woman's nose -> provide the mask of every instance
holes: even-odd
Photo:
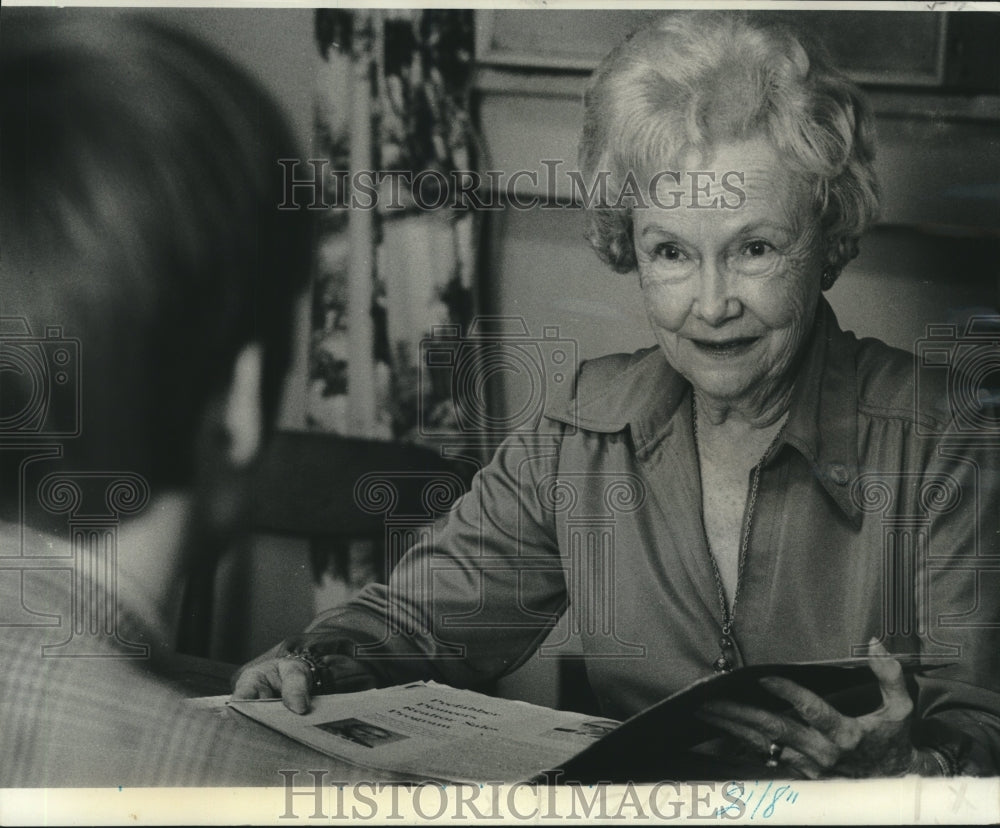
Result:
[[[738,304],[732,294],[730,282],[722,268],[718,267],[714,262],[707,261],[701,266],[699,288],[695,301],[695,311],[697,315],[709,324],[716,325],[721,323],[733,315]]]

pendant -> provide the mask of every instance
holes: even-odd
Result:
[[[714,662],[713,667],[716,673],[725,673],[732,672],[733,668],[733,664],[729,655],[735,648],[734,642],[726,629],[724,628],[718,642],[721,652],[719,658]]]

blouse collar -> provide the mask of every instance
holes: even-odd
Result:
[[[821,297],[812,333],[799,367],[799,375],[792,393],[789,415],[781,442],[795,448],[810,464],[820,482],[852,523],[860,521],[862,512],[849,493],[858,475],[858,397],[853,335],[842,332],[826,299]],[[612,434],[629,429],[636,457],[644,459],[672,432],[680,406],[691,389],[689,383],[670,366],[659,347],[654,346],[628,355],[614,355],[594,362],[605,370],[589,370],[586,363],[582,366],[572,399],[550,400],[545,412],[546,417],[586,431]]]

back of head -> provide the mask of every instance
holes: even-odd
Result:
[[[276,106],[247,75],[194,38],[147,20],[97,9],[39,10],[4,9],[0,36],[0,292],[5,328],[0,344],[0,410],[4,438],[64,434],[62,467],[77,470],[129,470],[145,475],[154,487],[181,487],[191,482],[205,411],[227,389],[236,357],[246,344],[260,342],[264,350],[263,400],[266,420],[273,416],[287,363],[293,302],[306,280],[311,240],[306,214],[279,210],[282,182],[279,158],[294,156],[297,147]],[[17,355],[42,366],[38,372],[24,371]],[[69,353],[73,359],[60,369],[52,360]]]
[[[661,169],[680,170],[681,159],[691,151],[707,159],[719,143],[763,137],[783,156],[790,174],[802,176],[811,187],[829,249],[829,267],[838,272],[857,252],[857,241],[877,212],[878,190],[874,172],[874,122],[868,104],[857,88],[832,66],[820,45],[774,22],[772,13],[686,11],[667,14],[643,27],[612,51],[596,70],[586,91],[584,124],[579,161],[585,178],[593,182],[601,171],[607,171],[609,197],[613,201],[629,171],[647,177]],[[592,210],[589,237],[597,253],[616,270],[626,273],[636,266],[624,211]]]

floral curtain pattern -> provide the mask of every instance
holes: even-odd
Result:
[[[428,210],[425,205],[445,201],[433,190],[455,170],[470,170],[469,79],[474,38],[471,10],[352,10],[320,9],[316,15],[316,44],[321,56],[316,111],[316,148],[327,161],[327,203],[338,202],[322,213],[313,308],[307,423],[310,428],[385,439],[419,440],[423,424],[440,433],[453,418],[449,389],[434,388],[420,368],[420,343],[438,324],[460,325],[463,331],[473,316],[476,215],[451,206]],[[379,186],[377,209],[347,208],[352,194],[349,175],[368,166],[374,171],[437,171],[444,176],[424,176],[418,201],[406,184],[388,193],[389,180]]]

